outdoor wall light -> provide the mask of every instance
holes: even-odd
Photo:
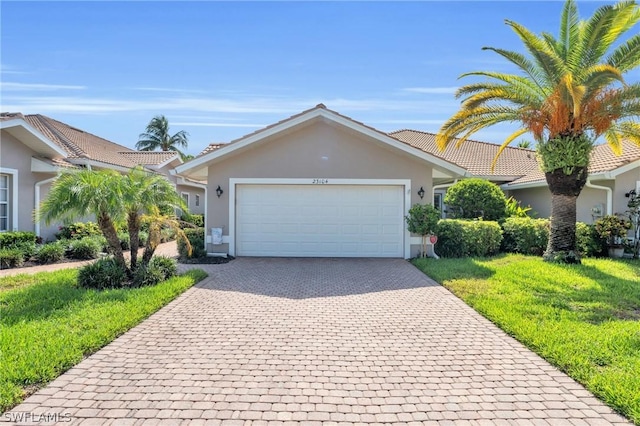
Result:
[[[224,192],[220,186],[221,185],[218,185],[215,192],[216,192],[217,197],[220,198],[221,196]]]
[[[417,193],[421,199],[423,199],[425,192],[422,186],[421,186],[420,190]]]

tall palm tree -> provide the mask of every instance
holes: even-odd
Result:
[[[160,175],[147,172],[141,166],[133,169],[122,178],[121,185],[122,200],[126,213],[127,224],[130,241],[130,263],[132,271],[137,268],[137,259],[139,246],[139,234],[142,222],[142,216],[154,212],[158,209],[162,211],[169,209],[173,211],[176,207],[187,212],[187,207],[183,199],[178,194],[173,186],[167,179]]]
[[[458,138],[458,147],[473,133],[500,122],[518,123],[521,127],[505,140],[499,150],[498,155],[519,136],[529,132],[535,138],[539,159],[552,195],[551,230],[545,259],[577,263],[575,228],[577,198],[586,183],[591,152],[598,138],[602,136],[614,153],[619,154],[622,149],[621,140],[626,139],[640,145],[640,82],[625,82],[623,75],[640,66],[640,34],[636,33],[625,41],[620,38],[640,20],[640,10],[633,0],[599,7],[589,20],[580,20],[575,1],[567,0],[562,12],[558,38],[548,33],[534,34],[520,24],[507,20],[506,24],[516,33],[528,51],[528,55],[492,47],[482,48],[495,52],[519,68],[519,75],[485,71],[470,72],[462,76],[482,77],[485,81],[465,85],[457,91],[456,96],[463,99],[460,110],[443,125],[436,139],[441,150]]]
[[[36,220],[44,220],[46,224],[50,224],[53,220],[70,220],[94,215],[112,253],[117,263],[125,270],[127,269],[123,253],[117,233],[114,222],[123,217],[123,210],[121,175],[113,170],[92,171],[87,169],[79,171],[68,171],[62,172],[53,184],[46,199],[42,203],[36,211]]]
[[[146,131],[139,135],[139,140],[136,144],[136,149],[143,151],[151,151],[158,150],[165,151],[177,151],[181,156],[185,155],[180,148],[187,148],[188,142],[188,133],[183,130],[171,135],[169,132],[169,124],[167,118],[163,115],[158,115],[153,118],[146,127]]]

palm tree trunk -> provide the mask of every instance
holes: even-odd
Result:
[[[137,261],[139,245],[140,220],[139,216],[136,212],[130,212],[128,215],[127,221],[130,244],[130,264],[133,272],[137,267]]]
[[[125,271],[129,272],[127,268],[123,253],[114,223],[109,215],[105,213],[101,213],[98,217],[98,224],[102,232],[105,237],[117,264],[121,266]]]
[[[545,174],[548,185],[552,195],[551,221],[551,226],[548,244],[544,257],[545,260],[567,263],[581,263],[576,246],[577,199],[586,182],[587,174],[587,167],[581,167],[568,176],[560,169]]]

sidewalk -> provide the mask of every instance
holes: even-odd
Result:
[[[8,276],[13,276],[21,274],[33,274],[41,272],[49,272],[63,269],[76,268],[95,262],[95,260],[88,260],[84,261],[76,261],[61,263],[34,266],[30,267],[6,269],[0,271],[0,278]],[[161,255],[171,257],[178,257],[177,246],[175,241],[164,243],[159,245],[155,252],[155,255]],[[125,259],[130,257],[129,251],[125,251]],[[143,249],[140,249],[139,254],[142,255]]]

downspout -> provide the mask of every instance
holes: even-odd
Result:
[[[50,183],[54,181],[58,177],[53,177],[35,183],[34,188],[35,186],[35,215],[36,219],[39,215],[40,205],[40,189],[42,185]],[[40,220],[34,220],[34,228],[36,236],[40,237]]]
[[[612,214],[613,208],[613,192],[611,188],[605,186],[601,186],[593,184],[589,178],[588,178],[585,185],[587,187],[606,191],[606,200],[607,198],[605,215],[609,215]]]

